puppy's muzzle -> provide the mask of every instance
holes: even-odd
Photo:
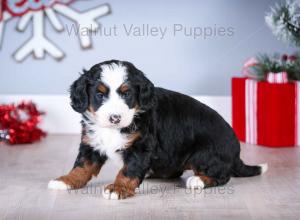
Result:
[[[113,115],[110,115],[109,119],[110,123],[115,124],[119,124],[121,120],[121,115],[115,114],[111,114]]]

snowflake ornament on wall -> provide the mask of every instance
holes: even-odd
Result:
[[[64,27],[59,19],[57,15],[59,14],[73,21],[81,28],[83,28],[91,32],[96,31],[99,27],[99,23],[95,20],[110,13],[110,6],[107,4],[103,4],[87,11],[79,12],[73,9],[69,5],[75,1],[73,0],[3,0],[0,4],[0,50],[3,42],[3,34],[7,21],[16,17],[20,17],[16,27],[19,32],[24,32],[31,21],[32,23],[32,37],[20,47],[13,55],[14,59],[19,62],[22,62],[25,58],[31,54],[37,59],[43,59],[47,53],[58,60],[64,59],[65,53],[60,49],[51,41],[46,37],[44,24],[46,19],[48,19],[55,30],[59,32],[64,31]],[[89,35],[84,35],[78,34],[80,42],[82,48],[90,48],[92,45],[91,39]]]

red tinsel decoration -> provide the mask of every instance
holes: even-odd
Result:
[[[11,144],[18,144],[31,143],[37,141],[46,136],[46,133],[37,127],[37,126],[41,119],[41,115],[43,115],[46,113],[38,111],[36,105],[31,102],[24,102],[24,101],[17,105],[13,104],[5,105],[0,105],[0,141],[5,141]]]

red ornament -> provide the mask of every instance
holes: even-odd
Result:
[[[292,61],[296,61],[297,60],[297,56],[295,55],[291,55],[290,57],[289,55],[289,60]]]
[[[41,115],[43,115],[46,113],[38,111],[35,104],[31,102],[24,102],[24,101],[17,105],[13,104],[7,105],[0,105],[0,141],[4,140],[11,144],[18,144],[31,143],[37,141],[46,136],[46,133],[39,128],[37,126],[41,119]]]
[[[283,54],[281,58],[283,60],[281,61],[285,61],[284,62],[288,60],[288,55],[287,54]]]

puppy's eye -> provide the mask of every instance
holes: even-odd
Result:
[[[130,91],[126,91],[122,93],[121,94],[122,99],[123,98],[127,98],[130,97],[131,94]]]
[[[98,99],[102,99],[104,95],[102,94],[104,93],[98,92],[96,94],[96,98]]]

